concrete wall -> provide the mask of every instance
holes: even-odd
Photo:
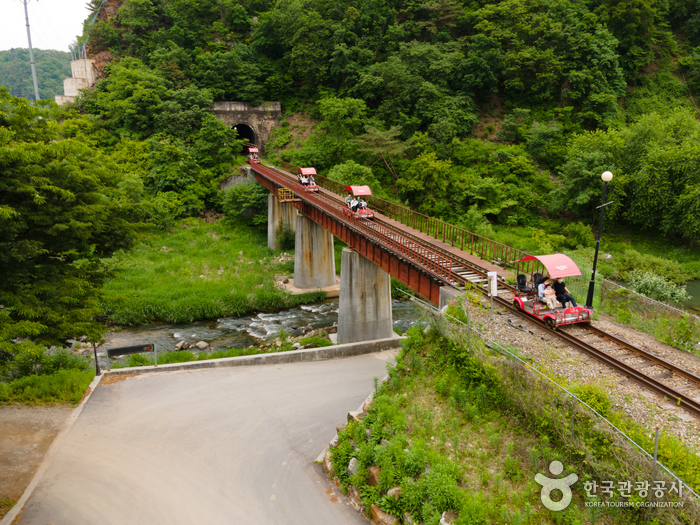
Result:
[[[94,65],[94,61],[90,59],[81,59],[71,61],[71,67],[72,77],[64,79],[64,95],[58,95],[54,97],[57,104],[62,105],[69,102],[74,102],[75,98],[79,95],[79,90],[89,88],[93,86],[97,79],[97,72]]]
[[[340,344],[389,338],[393,336],[393,330],[390,276],[375,264],[357,252],[348,248],[344,248],[342,254],[340,295],[339,302],[337,342]]]
[[[280,202],[275,194],[269,193],[268,198],[268,247],[272,249],[280,249],[277,240],[277,233],[280,228],[289,228],[296,233],[297,221],[297,210],[289,203]]]
[[[281,107],[280,102],[266,102],[258,106],[254,106],[246,102],[228,101],[214,102],[214,114],[228,126],[233,127],[240,124],[245,124],[251,128],[255,134],[256,143],[262,152],[269,141],[272,130],[277,124],[281,113]]]
[[[317,289],[335,285],[336,283],[335,261],[333,235],[328,231],[304,215],[296,215],[294,286],[301,289]]]

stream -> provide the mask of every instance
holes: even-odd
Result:
[[[190,324],[157,324],[122,328],[118,331],[110,332],[106,337],[107,342],[99,347],[98,352],[117,347],[155,343],[158,352],[172,351],[177,343],[182,340],[194,344],[200,341],[208,342],[212,350],[224,350],[232,348],[243,348],[270,340],[274,340],[282,329],[292,336],[302,335],[302,330],[310,331],[333,326],[338,320],[338,299],[299,306],[272,313],[260,313],[246,316],[222,318],[215,321],[207,321]],[[413,302],[404,300],[392,300],[393,326],[402,333],[421,319]]]

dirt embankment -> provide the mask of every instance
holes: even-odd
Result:
[[[16,405],[0,406],[0,501],[4,500],[17,501],[31,481],[56,436],[74,410],[73,406],[43,406],[31,407]],[[0,504],[0,520],[12,507]]]

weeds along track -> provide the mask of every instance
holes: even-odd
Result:
[[[589,324],[569,325],[566,330],[546,328],[543,322],[514,308],[509,301],[495,296],[494,303],[516,316],[525,319],[570,345],[580,350],[645,388],[659,395],[700,418],[700,378],[692,373]],[[381,232],[383,244],[400,245],[406,253],[422,253],[423,262],[436,271],[444,282],[456,286],[472,283],[487,297],[487,270],[475,263],[439,247],[431,237],[421,232],[411,233],[408,228],[375,212],[374,222],[379,228],[371,228]],[[341,210],[346,205],[342,197],[321,187],[318,198]],[[296,177],[283,170],[266,166],[269,170],[282,177],[290,184],[296,184]],[[499,292],[514,293],[516,289],[499,279]],[[644,369],[657,371],[652,375],[645,374]]]

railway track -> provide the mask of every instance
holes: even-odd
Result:
[[[511,303],[501,297],[495,297],[494,302],[514,315],[518,316],[546,330],[554,336],[585,353],[635,382],[700,418],[700,378],[690,372],[589,324],[574,325],[573,331],[581,330],[584,334],[579,336],[560,329],[552,331],[537,319],[513,307]],[[482,293],[488,294],[485,284],[487,280],[486,271],[470,262],[435,246],[426,239],[411,234],[404,229],[400,230],[377,214],[373,222],[381,225],[383,240],[389,244],[396,243],[400,244],[408,251],[422,251],[433,266],[447,270],[441,274],[450,276],[442,281],[458,286],[468,283],[475,284]],[[345,204],[341,196],[322,188],[320,192],[324,199],[330,201],[341,209]],[[277,174],[286,178],[289,183],[296,183],[296,178],[283,170],[267,167]],[[663,380],[685,378],[686,384],[678,388],[663,382]],[[646,374],[641,370],[652,367],[662,367],[665,372],[651,376]],[[499,280],[499,292],[515,293],[515,288]],[[600,347],[583,339],[592,337],[596,338],[595,343],[612,343],[613,347]],[[642,363],[629,364],[624,361],[641,358]],[[697,393],[696,398],[690,396],[691,391]],[[624,352],[619,355],[611,355],[620,351]]]
[[[426,247],[433,252],[429,256],[434,263],[442,265],[450,264],[450,283],[454,286],[462,286],[468,283],[483,286],[487,281],[486,271],[474,265],[468,261],[427,242],[417,235],[412,234],[403,229],[399,231],[390,221],[383,219],[383,215],[377,212],[373,222],[382,225],[394,233],[389,235],[395,239],[409,239],[408,245],[417,250]],[[321,187],[320,192],[324,197],[334,201],[339,207],[345,207],[345,203],[342,197]],[[285,178],[291,183],[297,183],[296,178],[283,170],[266,166]],[[515,292],[514,288],[503,281],[499,281],[499,291]]]
[[[700,417],[700,398],[693,399],[688,393],[696,390],[700,391],[700,378],[688,371],[612,335],[589,324],[575,325],[588,335],[593,334],[601,341],[614,344],[604,349],[560,328],[553,331],[545,327],[544,323],[525,313],[515,308],[506,300],[499,297],[493,301],[500,306],[504,307],[512,314],[536,324],[564,342],[592,357],[645,388],[658,394],[697,417]],[[684,378],[689,382],[681,389],[677,389],[662,380],[673,378]],[[653,366],[659,366],[664,368],[666,372],[652,376],[646,374],[641,370]],[[646,362],[638,366],[632,365],[624,362],[631,357],[643,358]],[[617,356],[611,354],[618,350],[631,351]]]

